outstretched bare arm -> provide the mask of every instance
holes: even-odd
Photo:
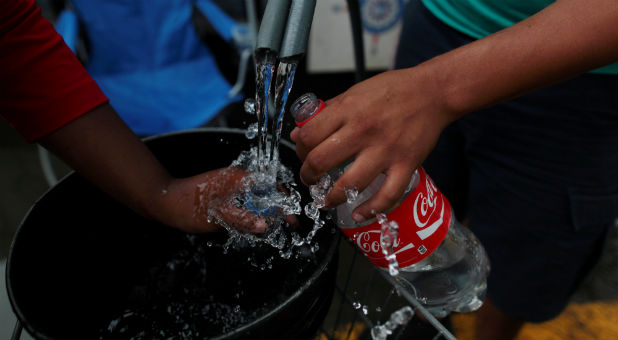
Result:
[[[383,211],[394,205],[403,193],[415,168],[419,166],[434,146],[442,130],[450,123],[468,113],[515,97],[530,91],[559,82],[584,72],[616,61],[618,56],[618,3],[614,0],[600,0],[593,3],[583,0],[562,0],[554,3],[533,16],[509,28],[429,60],[415,67],[383,73],[358,84],[328,102],[324,111],[306,125],[293,131],[290,138],[297,144],[297,153],[304,162],[301,172],[303,183],[313,184],[325,173],[347,159],[356,158],[354,162],[336,183],[327,200],[329,206],[334,206],[345,201],[344,187],[363,189],[380,173],[385,173],[387,178],[381,190],[372,198],[357,208],[353,216],[358,221],[371,217],[371,210]]]

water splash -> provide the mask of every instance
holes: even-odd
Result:
[[[254,147],[249,150],[241,152],[237,159],[232,162],[229,168],[220,169],[218,173],[196,187],[196,194],[194,214],[199,217],[205,215],[209,222],[214,222],[224,227],[228,233],[228,238],[224,247],[224,252],[233,247],[269,245],[280,251],[281,257],[288,258],[293,255],[293,248],[302,246],[306,242],[298,240],[303,238],[289,226],[287,216],[301,214],[301,195],[295,188],[294,177],[292,171],[280,163],[273,179],[264,174],[257,171],[259,166],[257,158],[258,149]],[[238,226],[229,225],[225,220],[231,217],[236,221],[256,221],[256,215],[267,223],[268,227],[265,233],[257,235],[251,234],[238,230]],[[261,189],[266,187],[270,190],[261,195],[255,194],[256,183],[260,183]]]
[[[206,215],[209,221],[217,223],[226,229],[229,238],[223,246],[224,252],[237,247],[268,245],[278,250],[281,258],[288,259],[292,257],[298,258],[300,253],[317,253],[321,247],[313,241],[317,232],[326,224],[320,217],[320,208],[324,206],[326,197],[333,183],[327,174],[317,184],[311,187],[310,191],[313,201],[301,208],[301,195],[297,190],[293,172],[282,164],[277,163],[276,172],[259,173],[258,149],[254,147],[241,153],[228,168],[222,170],[217,177],[212,177],[208,181],[197,186],[195,215]],[[236,220],[251,220],[256,214],[268,224],[266,232],[259,234],[246,233],[227,223],[225,218],[229,213],[223,215],[220,211],[229,206],[237,207],[233,215]],[[286,218],[292,215],[300,215],[303,211],[313,222],[313,226],[304,237],[299,233],[303,230],[291,228]],[[239,181],[239,188],[227,198],[216,194],[225,190],[229,176],[237,176],[240,170],[245,174]],[[256,188],[263,190],[256,194]]]
[[[318,181],[315,185],[310,185],[310,195],[312,198],[316,207],[321,208],[326,205],[325,200],[327,195],[329,194],[333,184],[333,182],[329,174],[324,174]]]
[[[391,314],[390,319],[383,325],[378,325],[374,326],[371,330],[371,335],[373,340],[386,340],[388,336],[392,334],[397,327],[407,324],[414,316],[414,310],[410,306],[406,306]]]
[[[319,209],[325,206],[325,199],[332,187],[333,183],[329,175],[325,174],[319,179],[318,183],[310,186],[310,194],[313,200],[305,206],[305,215],[314,221],[313,229],[308,233],[306,240],[307,244],[311,242],[317,231],[323,227],[325,223],[320,217],[320,213]]]
[[[386,258],[389,262],[389,273],[391,276],[395,276],[399,274],[399,266],[393,248],[397,241],[399,226],[395,221],[388,221],[386,215],[382,213],[378,213],[376,216],[377,220],[381,226],[380,241],[382,251]]]

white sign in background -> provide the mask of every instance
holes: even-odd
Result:
[[[307,68],[309,73],[325,73],[353,71],[355,66],[354,59],[351,26],[347,2],[343,0],[317,0],[309,41],[307,60]],[[404,0],[360,0],[361,12],[363,24],[363,36],[365,55],[365,66],[367,70],[384,70],[392,67],[398,39],[401,27],[401,14],[403,10]]]

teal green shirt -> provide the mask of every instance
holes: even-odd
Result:
[[[422,0],[423,3],[430,12],[447,25],[465,34],[478,39],[496,32],[512,25],[536,13],[551,4],[554,0]],[[618,74],[618,64],[616,63],[591,71],[595,73]]]

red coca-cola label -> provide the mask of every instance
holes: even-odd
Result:
[[[419,182],[416,188],[391,212],[387,216],[388,221],[396,221],[399,226],[398,236],[394,242],[393,249],[400,267],[406,267],[420,261],[432,253],[440,244],[446,235],[452,218],[450,204],[446,198],[437,188],[430,178],[422,168],[418,168]],[[372,263],[380,267],[387,268],[389,264],[383,252],[380,240],[381,226],[377,220],[369,225],[353,228],[342,229],[343,233],[359,247]]]

